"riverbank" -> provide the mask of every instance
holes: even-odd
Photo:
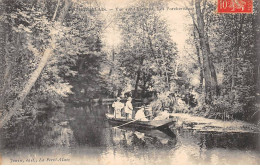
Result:
[[[210,119],[189,114],[183,113],[173,113],[169,115],[177,119],[176,126],[176,128],[193,129],[191,130],[205,131],[224,132],[245,132],[256,133],[260,133],[260,130],[258,126],[254,124],[249,123],[242,121],[237,120],[229,121],[224,121],[216,119]]]

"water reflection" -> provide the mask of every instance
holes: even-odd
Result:
[[[158,130],[154,130],[146,131],[140,130],[136,131],[136,130],[116,129],[110,129],[111,132],[112,142],[114,146],[121,146],[124,148],[131,148],[133,147],[142,149],[147,148],[173,148],[176,143],[176,138],[174,137],[170,137],[164,133]]]
[[[180,130],[176,130],[177,138],[177,142],[176,149],[172,158],[173,161],[177,164],[259,164],[260,153],[259,148],[259,135],[254,134],[236,133],[225,133],[207,132],[203,132]]]
[[[259,134],[231,133],[201,132],[180,129],[178,130],[144,130],[122,127],[115,129],[105,119],[105,112],[112,112],[109,105],[98,105],[91,107],[87,107],[84,114],[89,121],[88,121],[79,115],[77,117],[82,119],[81,123],[86,131],[84,133],[78,132],[81,136],[77,138],[81,144],[85,146],[98,147],[99,154],[95,153],[102,158],[97,162],[100,164],[178,164],[259,164]],[[77,124],[72,124],[72,128],[77,129]],[[91,141],[82,141],[82,139],[88,139]],[[86,157],[89,154],[83,153]]]
[[[112,112],[109,105],[87,105],[84,107],[73,107],[67,108],[68,119],[70,117],[69,126],[74,137],[74,144],[67,148],[59,148],[55,147],[47,148],[26,148],[9,151],[3,155],[3,159],[11,157],[28,157],[35,158],[42,157],[53,157],[60,156],[70,158],[71,163],[76,164],[260,164],[259,134],[239,133],[200,132],[196,131],[181,129],[149,130],[131,129],[127,127],[113,128],[105,118],[105,113]]]

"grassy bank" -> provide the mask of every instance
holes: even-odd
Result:
[[[217,119],[210,119],[189,114],[179,113],[172,113],[171,116],[177,119],[176,128],[180,128],[191,129],[201,131],[206,131],[225,132],[245,132],[260,133],[260,131],[259,126],[244,121],[236,120],[228,121],[224,121]]]

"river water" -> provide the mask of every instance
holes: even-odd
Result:
[[[260,164],[260,155],[259,134],[245,133],[228,133],[206,132],[200,132],[192,130],[178,129],[171,128],[171,131],[162,132],[158,130],[147,131],[143,130],[136,130],[125,128],[113,128],[105,118],[105,113],[111,112],[111,105],[88,105],[80,107],[68,107],[66,111],[69,123],[63,130],[64,134],[70,135],[69,145],[62,146],[58,146],[35,148],[26,147],[6,152],[3,157],[4,164],[19,164],[19,159],[22,164]]]

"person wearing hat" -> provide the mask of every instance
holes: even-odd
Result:
[[[114,109],[114,117],[117,118],[121,118],[121,111],[124,106],[124,104],[119,101],[121,100],[120,97],[117,97],[117,101],[112,104],[112,106]]]
[[[129,96],[125,105],[125,110],[124,108],[126,115],[126,119],[132,119],[132,115],[133,107],[131,102],[132,100],[131,96],[130,98]]]
[[[145,107],[143,104],[140,109],[136,112],[135,117],[136,120],[145,121],[150,121],[146,118],[145,113]]]

